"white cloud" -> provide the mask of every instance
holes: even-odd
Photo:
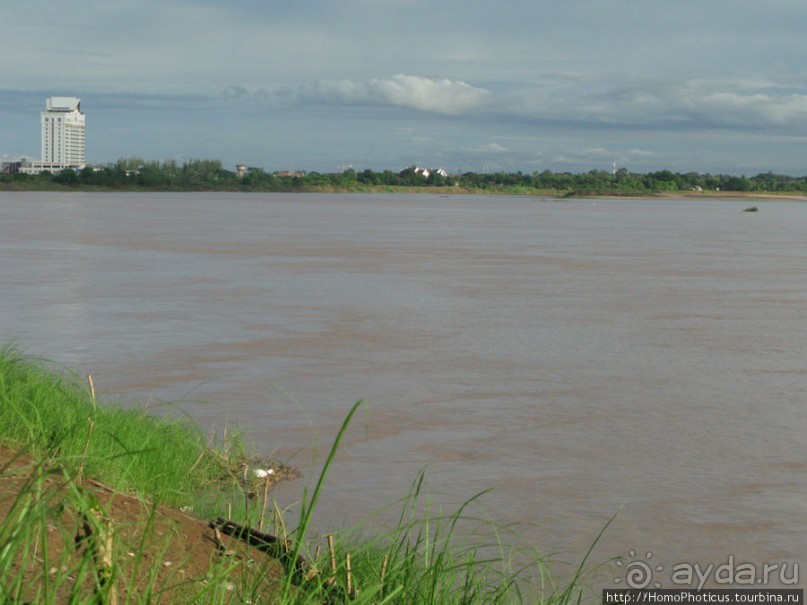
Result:
[[[474,145],[462,148],[462,152],[474,156],[482,155],[483,156],[488,156],[492,154],[497,155],[507,154],[512,150],[498,143],[492,142],[491,143],[479,145]]]
[[[509,151],[507,148],[497,143],[490,143],[490,144],[483,146],[481,150],[493,153],[504,153]]]
[[[446,79],[435,79],[417,76],[399,74],[387,79],[373,79],[367,82],[354,82],[350,80],[322,81],[313,85],[302,85],[297,92],[298,99],[307,102],[319,102],[352,105],[371,105],[404,107],[425,112],[449,115],[459,115],[482,107],[493,93],[485,89],[475,87],[461,81]]]

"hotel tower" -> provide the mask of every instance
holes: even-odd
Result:
[[[46,111],[41,113],[41,162],[46,169],[81,168],[85,167],[85,117],[80,108],[80,99],[75,97],[49,97],[46,102]]]

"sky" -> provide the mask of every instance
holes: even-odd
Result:
[[[0,158],[39,157],[39,117],[48,96],[79,96],[86,119],[86,162],[99,165],[127,157],[161,160],[220,159],[230,170],[239,163],[271,170],[401,170],[413,164],[452,171],[610,171],[614,163],[635,172],[670,171],[753,175],[769,171],[796,176],[807,175],[807,2],[799,0],[506,0],[495,2],[475,0],[127,0],[28,0],[0,3]]]

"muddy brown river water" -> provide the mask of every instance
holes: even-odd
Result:
[[[26,193],[0,195],[0,338],[91,375],[103,395],[159,410],[173,400],[208,432],[240,426],[260,452],[290,457],[311,479],[348,408],[359,398],[367,403],[348,433],[328,481],[314,524],[321,530],[355,521],[405,493],[422,467],[436,505],[451,507],[488,488],[478,509],[499,524],[518,523],[520,536],[561,562],[578,560],[611,516],[618,515],[594,551],[594,561],[652,554],[655,579],[671,588],[670,570],[677,563],[790,564],[807,561],[807,204],[784,201],[757,202],[759,213],[743,213],[744,201],[545,200],[528,198],[469,196]],[[277,499],[292,504],[306,480],[278,489]],[[625,574],[614,566],[601,573],[605,579]]]

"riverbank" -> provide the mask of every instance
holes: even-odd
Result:
[[[307,183],[291,177],[286,177],[270,186],[258,186],[233,180],[188,186],[146,186],[135,181],[111,185],[85,183],[79,180],[67,183],[49,179],[34,178],[21,180],[0,180],[0,191],[88,192],[146,192],[169,193],[206,192],[341,194],[412,194],[449,196],[460,195],[487,196],[506,195],[558,199],[700,199],[709,200],[730,199],[807,201],[807,194],[796,191],[764,191],[704,190],[669,190],[599,189],[551,188],[522,185],[490,184],[483,186],[464,185],[458,182],[453,185],[378,185],[352,181],[343,185],[328,183]]]
[[[124,410],[95,400],[91,379],[86,383],[62,367],[27,358],[11,347],[0,350],[0,468],[0,587],[6,600],[46,603],[70,602],[319,603],[456,603],[569,602],[580,595],[579,573],[564,587],[554,587],[536,553],[503,546],[498,529],[489,534],[499,543],[474,543],[477,527],[455,545],[455,528],[476,521],[463,515],[472,498],[453,514],[435,516],[418,504],[425,495],[422,475],[416,478],[410,493],[400,501],[402,512],[397,527],[370,536],[360,528],[349,528],[327,541],[309,538],[311,516],[342,436],[359,404],[346,417],[315,486],[302,497],[298,528],[286,528],[282,514],[268,497],[275,472],[263,474],[258,486],[251,479],[245,447],[232,437],[222,445],[208,442],[186,421],[151,416],[147,410]]]
[[[807,195],[803,194],[788,193],[738,192],[710,191],[712,192],[686,192],[660,193],[647,198],[650,199],[692,199],[715,200],[737,200],[760,201],[807,201]]]
[[[123,158],[112,164],[105,164],[76,170],[66,169],[54,175],[46,172],[34,175],[22,173],[0,174],[0,183],[14,188],[51,190],[58,185],[80,190],[96,187],[112,191],[227,191],[335,193],[344,191],[376,193],[417,190],[428,192],[488,193],[516,195],[589,195],[652,196],[658,193],[713,192],[775,192],[807,195],[807,176],[796,177],[768,172],[749,177],[724,174],[675,173],[669,170],[635,173],[623,168],[610,172],[595,170],[580,173],[544,171],[522,172],[459,172],[455,174],[412,166],[399,171],[365,169],[358,172],[351,167],[332,174],[315,171],[268,171],[257,167],[237,167],[236,171],[227,170],[220,160],[190,160],[181,165],[174,161],[148,161],[141,158]]]
[[[85,478],[79,481],[68,473],[59,458],[35,456],[26,451],[0,447],[0,538],[6,550],[0,560],[0,583],[6,601],[45,603],[115,601],[170,603],[197,600],[204,602],[226,602],[230,600],[261,602],[270,601],[277,594],[284,571],[277,558],[246,542],[217,532],[206,521],[175,507],[157,503],[142,494],[121,492],[93,479]]]

